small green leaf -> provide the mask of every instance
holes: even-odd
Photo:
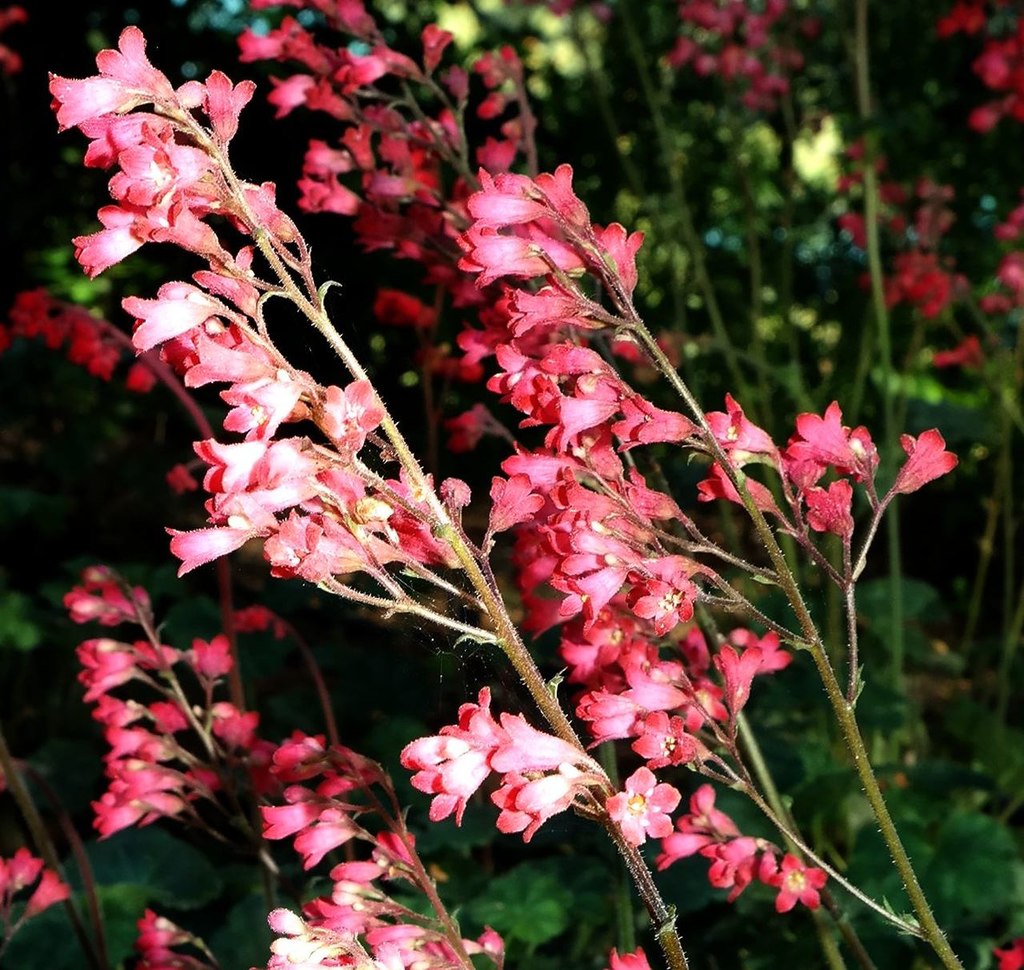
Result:
[[[42,633],[40,627],[31,617],[31,601],[25,594],[15,591],[5,590],[0,598],[0,649],[11,649],[23,651],[31,651],[42,641]]]
[[[509,941],[516,940],[530,946],[538,946],[560,935],[568,926],[572,895],[555,875],[527,865],[522,865],[490,883],[483,896],[471,902],[465,909],[474,920],[492,927]]]
[[[93,843],[86,847],[96,882],[103,886],[133,886],[144,890],[147,901],[177,909],[187,909],[203,906],[221,893],[222,883],[215,867],[199,850],[161,829],[149,827],[120,832],[105,841]],[[81,887],[81,881],[76,869],[69,864],[68,877],[72,887]]]

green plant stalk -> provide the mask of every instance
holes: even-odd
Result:
[[[853,706],[844,695],[820,638],[816,625],[771,528],[753,500],[743,480],[735,475],[731,463],[712,433],[702,409],[638,317],[627,327],[686,404],[702,430],[713,457],[731,478],[776,572],[777,580],[797,618],[806,648],[810,651],[867,798],[894,863],[899,873],[924,937],[948,970],[963,970],[961,965],[935,918],[893,821],[872,768],[864,741],[857,724]]]
[[[456,527],[362,365],[332,324],[320,298],[314,301],[302,292],[253,212],[245,211],[257,246],[281,283],[282,294],[296,306],[324,338],[353,378],[369,384],[382,414],[380,426],[397,460],[420,491],[435,518],[434,531],[454,552],[493,626],[496,641],[518,674],[547,723],[558,737],[585,752],[584,748],[556,697],[541,674],[510,616],[499,592]],[[688,965],[675,924],[675,914],[664,902],[639,849],[624,840],[619,828],[602,808],[600,815],[630,873],[657,930],[657,938],[671,970],[688,970]],[[242,191],[226,157],[215,146],[211,146],[234,195],[248,211]]]
[[[748,405],[754,401],[750,386],[743,373],[735,347],[730,338],[704,258],[704,249],[694,224],[692,211],[686,197],[685,186],[671,146],[668,125],[649,68],[647,59],[633,20],[630,0],[626,0],[618,7],[630,51],[652,119],[664,167],[670,181],[673,201],[679,212],[684,240],[693,261],[695,277],[703,298],[716,341],[723,354],[732,383]]]
[[[48,868],[59,875],[62,871],[54,844],[21,776],[17,769],[0,724],[0,771],[31,834],[36,848]],[[69,898],[63,904],[73,931],[90,966],[98,970],[106,970],[108,964],[101,960],[88,934],[73,899]]]
[[[796,829],[795,821],[784,802],[779,792],[756,737],[742,711],[737,717],[739,740],[768,803],[777,816],[785,821],[791,828]],[[875,966],[854,929],[827,892],[822,892],[823,903],[862,970],[875,970]],[[820,912],[813,912],[817,934],[827,961],[832,968],[846,967],[832,935],[822,921]],[[786,840],[792,846],[796,845],[783,833]]]
[[[620,874],[615,887],[615,905],[617,925],[617,946],[620,953],[626,953],[636,951],[636,940],[632,899],[629,884],[629,873],[620,857]],[[617,789],[621,785],[614,742],[604,742],[598,748],[598,758],[610,780],[611,784]]]
[[[881,259],[878,221],[879,207],[879,194],[872,140],[866,136],[865,143],[863,182],[867,252],[871,294],[878,344],[878,355],[882,376],[883,426],[886,454],[891,455],[896,433],[890,320],[884,294],[884,276]],[[898,691],[903,683],[904,652],[901,551],[898,506],[894,501],[888,511],[887,526],[891,619],[891,682]],[[867,0],[856,0],[854,56],[857,98],[860,115],[865,124],[871,120],[872,110],[870,91]]]

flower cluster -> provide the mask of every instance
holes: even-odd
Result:
[[[937,184],[923,177],[911,188],[899,182],[884,178],[887,165],[886,158],[876,158],[874,166],[879,177],[878,190],[880,204],[879,224],[896,250],[892,258],[892,269],[884,284],[886,305],[891,308],[903,303],[914,307],[927,319],[935,318],[965,294],[967,284],[963,276],[955,272],[955,260],[939,252],[943,238],[956,220],[950,207],[954,194],[952,186]],[[839,179],[838,190],[854,201],[863,186],[864,144],[858,141],[846,153],[852,167]],[[866,247],[865,216],[860,212],[850,208],[837,219],[839,225],[857,247]]]
[[[971,111],[968,121],[971,128],[980,133],[991,131],[1004,116],[1024,122],[1024,21],[1015,10],[1008,16],[1006,0],[958,0],[951,9],[937,21],[937,34],[944,38],[961,32],[968,35],[986,33],[982,51],[972,64],[973,71],[987,88],[998,96]]]
[[[26,848],[19,848],[10,859],[0,858],[0,955],[14,934],[24,923],[53,905],[69,898],[70,888],[55,872],[44,867],[43,860],[35,857]],[[15,908],[15,897],[35,884],[27,899],[18,899],[24,906]]]
[[[146,909],[143,916],[138,920],[135,948],[139,955],[135,965],[138,970],[213,970],[218,965],[203,941],[165,917],[159,915],[150,909]],[[202,956],[197,956],[194,951],[198,951]]]
[[[320,11],[327,28],[344,36],[344,43],[324,43],[290,15],[265,36],[246,31],[240,39],[243,61],[270,60],[298,67],[299,73],[276,79],[269,99],[281,116],[301,107],[330,115],[343,129],[336,142],[310,141],[299,182],[302,209],[351,216],[357,238],[366,251],[386,251],[424,266],[424,283],[459,307],[480,305],[482,296],[454,266],[458,256],[456,237],[467,226],[466,197],[478,185],[472,169],[478,164],[493,172],[508,170],[519,155],[532,156],[535,121],[527,103],[522,63],[510,46],[479,55],[468,71],[457,65],[441,67],[453,35],[431,24],[422,31],[422,60],[416,61],[391,49],[372,14],[360,2],[339,6],[308,0],[292,5]],[[411,324],[431,331],[437,326],[437,313],[412,295],[388,288],[380,292],[373,311],[382,322]],[[449,379],[478,381],[484,373],[471,357],[453,357],[437,344],[419,355],[423,370]],[[460,122],[471,105],[484,127],[483,142],[472,150]],[[418,93],[418,101],[393,96],[392,88],[404,85]],[[484,97],[471,99],[474,76],[483,84]]]
[[[51,350],[62,349],[69,361],[84,368],[90,375],[110,382],[117,367],[133,350],[124,336],[105,320],[97,318],[81,307],[54,299],[43,289],[20,292],[9,312],[7,325],[0,324],[0,353],[18,338],[41,340]],[[143,361],[134,361],[125,375],[125,385],[129,391],[142,393],[149,391],[155,385],[155,376]]]
[[[791,911],[798,902],[810,909],[816,909],[820,904],[819,890],[824,886],[827,877],[823,870],[807,866],[792,854],[786,853],[779,862],[780,850],[766,840],[742,835],[730,817],[715,807],[715,794],[711,785],[702,785],[690,799],[689,812],[676,819],[676,830],[662,840],[662,851],[657,860],[658,869],[665,869],[680,859],[699,853],[710,861],[708,877],[714,887],[729,890],[728,901],[733,901],[755,880],[777,889],[776,910],[781,913]]]
[[[429,818],[435,822],[454,814],[459,825],[469,799],[492,773],[502,774],[501,786],[492,793],[492,801],[501,810],[496,827],[504,833],[522,833],[526,842],[549,817],[592,799],[592,790],[607,791],[608,779],[599,765],[579,748],[530,726],[522,716],[502,713],[496,721],[490,711],[490,689],[485,687],[480,691],[478,702],[461,705],[457,724],[443,727],[439,735],[415,740],[404,748],[400,759],[404,767],[416,772],[412,778],[413,787],[433,796]]]
[[[262,297],[281,288],[256,276],[251,245],[230,256],[209,221],[214,215],[251,239],[263,241],[270,264],[295,268],[320,306],[305,247],[292,222],[275,207],[273,185],[241,182],[227,163],[226,148],[237,127],[238,113],[252,95],[251,83],[235,85],[216,71],[204,85],[192,81],[177,89],[146,60],[141,32],[129,27],[122,34],[118,51],[102,51],[97,60],[101,75],[83,80],[51,79],[61,126],[78,126],[92,139],[86,163],[119,167],[110,189],[120,204],[100,211],[103,231],[78,240],[78,259],[90,273],[97,273],[149,241],[170,241],[207,259],[210,268],[193,274],[198,286],[184,282],[164,283],[155,299],[126,297],[124,308],[137,319],[133,340],[139,352],[155,348],[191,389],[219,381],[230,386],[220,394],[230,407],[223,425],[245,439],[232,445],[209,440],[196,443],[197,456],[209,467],[204,480],[211,528],[172,533],[171,547],[185,572],[260,538],[274,575],[320,582],[362,571],[398,595],[385,570],[389,565],[423,573],[425,565],[453,565],[453,553],[432,534],[439,518],[448,517],[436,496],[405,476],[386,480],[359,459],[359,453],[384,416],[376,393],[364,377],[343,387],[321,385],[288,363],[270,340],[262,314]],[[308,437],[273,438],[284,422],[311,421],[322,444]],[[153,103],[160,114],[132,109]]]
[[[341,846],[368,845],[370,858],[356,859],[350,851],[346,860],[330,869],[331,893],[308,901],[300,914],[281,909],[271,912],[269,922],[276,935],[268,968],[295,966],[363,966],[389,970],[413,967],[431,970],[460,966],[469,970],[471,954],[484,954],[500,967],[504,946],[499,936],[489,928],[476,940],[464,940],[439,905],[432,882],[416,852],[414,840],[397,809],[390,783],[378,765],[339,745],[326,746],[322,736],[312,737],[297,733],[274,750],[271,771],[284,787],[285,804],[263,806],[264,837],[273,840],[291,837],[306,870],[318,865],[327,853]],[[400,884],[422,893],[434,905],[434,916],[421,915],[391,897],[387,884]],[[367,815],[385,821],[384,831],[371,832],[366,826]]]
[[[92,716],[102,725],[109,750],[104,758],[109,789],[93,805],[95,827],[103,838],[132,825],[146,826],[160,818],[175,817],[199,823],[202,803],[216,805],[219,793],[235,785],[234,772],[241,770],[255,792],[266,792],[274,786],[265,769],[271,746],[257,738],[258,714],[241,710],[232,703],[215,697],[234,663],[228,638],[221,633],[208,641],[196,638],[190,650],[180,651],[157,640],[148,598],[142,589],[130,590],[104,567],[92,567],[84,572],[81,585],[64,597],[72,619],[79,622],[97,621],[110,627],[126,621],[140,626],[144,638],[129,642],[103,637],[84,641],[76,650],[82,668],[77,679],[86,687],[85,701],[96,705]],[[158,696],[147,704],[111,693],[126,683],[143,684]],[[198,709],[189,699],[179,673],[186,668],[201,697]]]
[[[718,76],[729,90],[736,91],[743,106],[752,111],[767,112],[775,110],[781,97],[790,91],[790,76],[804,68],[804,58],[793,42],[792,33],[797,30],[806,40],[817,36],[819,23],[812,17],[794,17],[787,0],[773,0],[757,5],[738,0],[722,3],[717,0],[678,0],[678,13],[683,29],[666,61],[674,68],[688,68],[701,77]]]

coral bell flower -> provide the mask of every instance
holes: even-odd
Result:
[[[775,904],[777,912],[784,913],[794,908],[798,902],[810,909],[817,909],[820,904],[820,896],[818,890],[824,886],[828,876],[822,869],[807,867],[794,856],[788,853],[784,858],[778,871],[772,879],[771,884],[780,888]]]
[[[672,786],[664,783],[657,783],[655,775],[645,766],[635,772],[626,780],[625,789],[608,799],[606,807],[611,818],[618,822],[625,840],[635,846],[642,845],[648,837],[663,838],[672,834],[673,829],[670,814],[678,805],[681,798],[679,791]]]

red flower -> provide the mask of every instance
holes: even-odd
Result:
[[[993,953],[998,963],[998,970],[1022,970],[1024,966],[1024,937],[1020,937],[1004,949],[995,949]]]
[[[901,494],[908,494],[951,471],[958,463],[957,456],[945,450],[945,440],[938,430],[932,429],[924,432],[916,439],[908,435],[901,436],[901,445],[909,457],[898,473],[891,492]]]

